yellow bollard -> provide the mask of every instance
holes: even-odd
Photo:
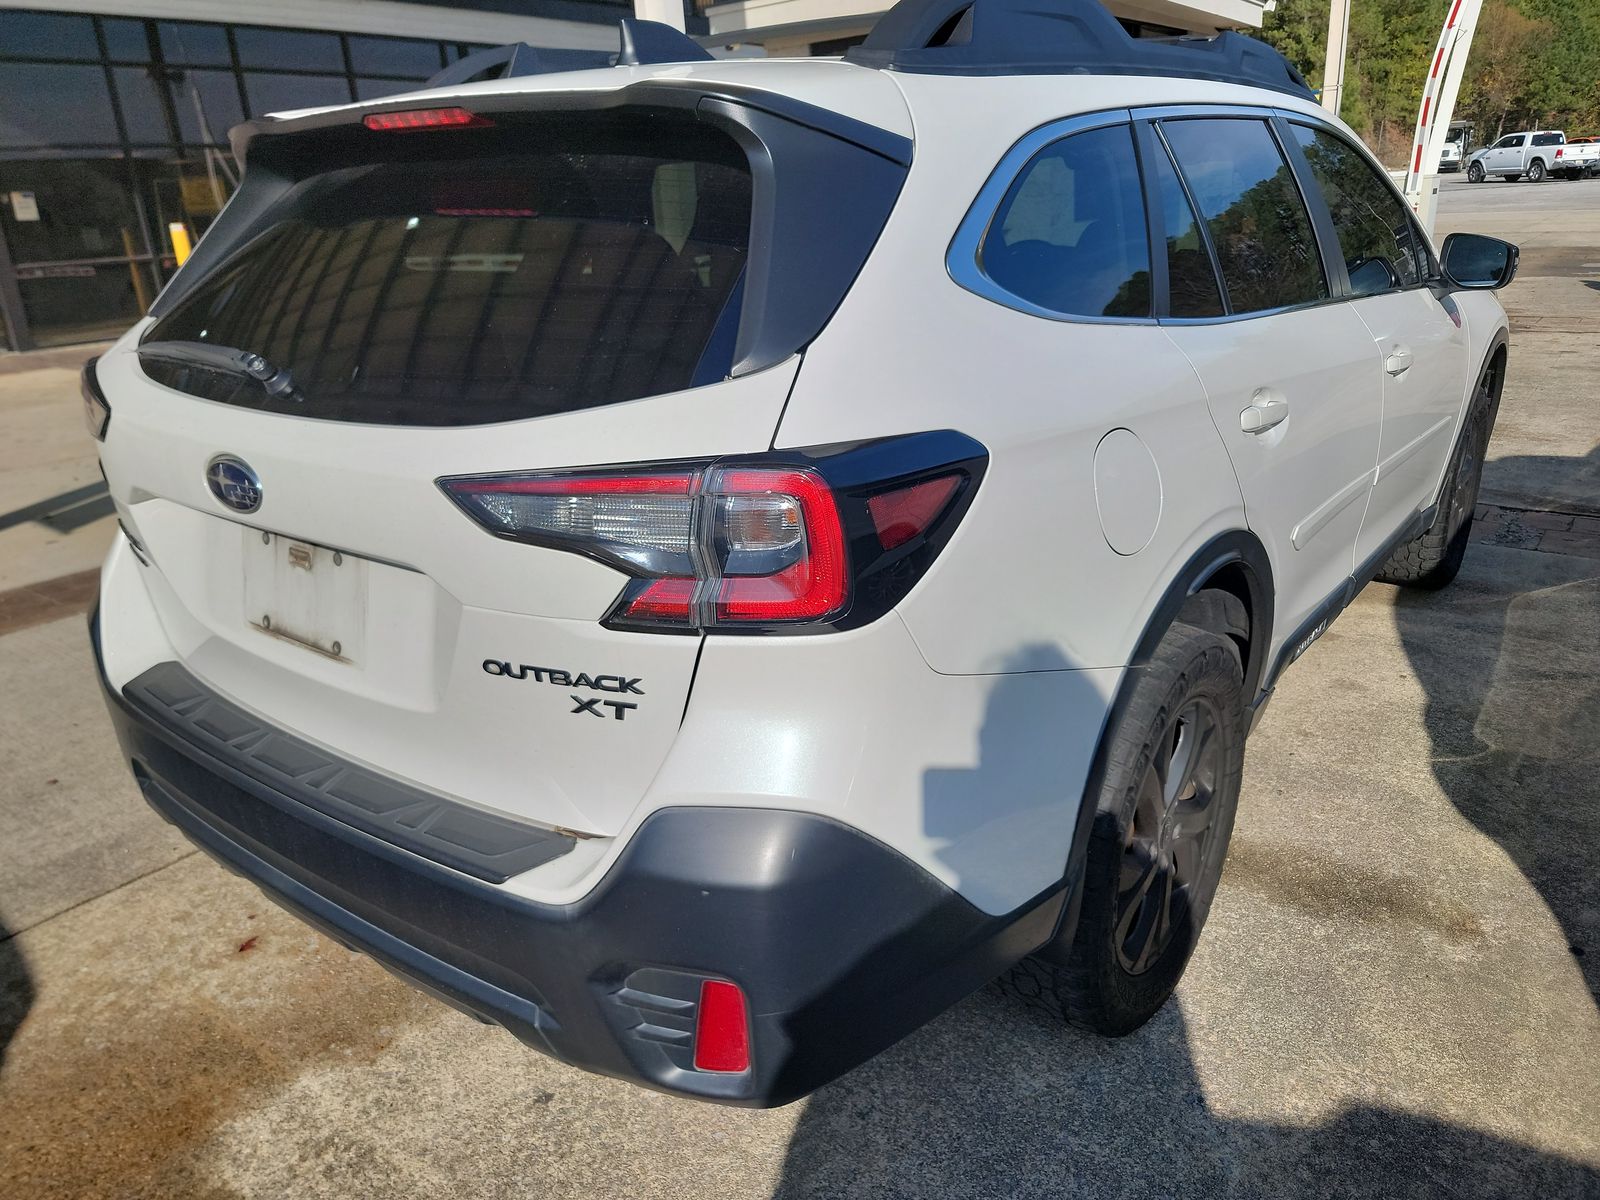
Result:
[[[192,246],[187,228],[183,222],[171,222],[167,226],[177,264],[181,267],[190,255],[192,251]]]

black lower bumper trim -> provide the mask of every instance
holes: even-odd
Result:
[[[570,905],[538,904],[429,861],[291,798],[212,747],[186,739],[108,687],[107,698],[119,739],[149,802],[202,848],[332,937],[373,956],[423,989],[572,1064],[659,1088],[734,1104],[765,1106],[794,1101],[886,1047],[1045,942],[1056,927],[1065,893],[1058,888],[1007,917],[985,915],[902,855],[846,826],[814,815],[770,810],[680,807],[651,815],[592,893]],[[735,1075],[694,1070],[691,1046],[693,979],[727,978],[742,986],[750,1002],[752,1069]]]

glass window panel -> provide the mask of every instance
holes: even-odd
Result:
[[[1352,290],[1357,295],[1369,295],[1418,284],[1420,280],[1417,263],[1418,246],[1414,227],[1404,204],[1355,147],[1331,133],[1297,124],[1291,126],[1332,215]]]
[[[29,97],[29,104],[0,104],[0,146],[118,143],[119,139],[103,68],[96,66],[45,65],[0,63],[0,96]]]
[[[116,61],[147,62],[151,59],[144,21],[130,19],[103,17],[101,23],[110,57]]]
[[[348,40],[352,64],[356,72],[377,75],[394,75],[424,79],[441,69],[439,43],[428,41],[350,36]]]
[[[164,60],[170,64],[219,65],[226,66],[232,64],[224,29],[220,26],[183,22],[161,22],[159,26],[160,43]]]
[[[229,130],[245,119],[234,74],[230,71],[200,70],[191,69],[182,72],[173,82],[172,94],[182,136],[186,143],[226,145]],[[199,124],[202,111],[209,133],[209,140]],[[198,113],[195,100],[196,91],[199,95],[200,104]]]
[[[355,82],[358,100],[372,100],[409,91],[417,90],[420,85],[416,80],[400,80],[357,78]]]
[[[343,72],[344,62],[337,34],[251,27],[235,27],[235,38],[241,66]]]
[[[1202,318],[1222,315],[1224,310],[1213,266],[1196,216],[1165,150],[1158,147],[1153,158],[1153,184],[1162,214],[1166,241],[1170,316],[1182,318]]]
[[[152,77],[151,69],[143,67],[118,67],[113,69],[114,80],[130,142],[147,144],[170,142],[171,136],[162,106],[157,84]]]
[[[6,12],[0,18],[4,31],[0,41],[0,50],[8,56],[38,58],[70,58],[99,59],[99,51],[91,19],[86,17],[30,12]]]
[[[349,87],[344,77],[286,75],[251,72],[245,75],[251,113],[255,116],[276,112],[350,103],[351,99]]]
[[[1130,129],[1123,124],[1070,136],[1042,150],[1023,171],[1004,199],[979,252],[984,273],[1012,294],[1055,313],[1094,316],[1148,316],[1150,312],[1148,238],[1139,176]]]
[[[143,315],[145,307],[156,293],[148,264],[105,263],[69,266],[51,265],[19,271],[18,287],[36,345],[46,347],[110,339],[118,336]]]
[[[122,232],[126,228],[137,247],[142,247],[135,220],[126,165],[120,157],[10,161],[0,164],[0,214],[13,260],[22,263],[119,256],[125,253]],[[38,220],[15,221],[8,194],[17,191],[32,193]]]
[[[1314,302],[1329,295],[1309,217],[1291,171],[1265,122],[1252,119],[1198,119],[1163,121],[1163,130],[1210,232],[1233,312],[1254,312]]]
[[[725,377],[733,336],[719,337],[731,294],[744,270],[749,240],[752,182],[742,153],[731,140],[683,119],[649,123],[649,152],[642,151],[644,127],[619,130],[609,114],[580,137],[569,123],[568,149],[526,153],[541,140],[525,126],[508,152],[430,162],[407,161],[327,175],[301,192],[271,230],[247,244],[169,312],[151,332],[150,340],[205,341],[256,351],[292,374],[303,396],[290,403],[209,371],[145,364],[166,383],[218,400],[315,418],[418,425],[464,425],[573,411],[686,388]]]

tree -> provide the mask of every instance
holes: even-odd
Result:
[[[1539,69],[1541,44],[1548,34],[1548,27],[1530,18],[1504,0],[1490,0],[1482,10],[1469,61],[1469,80],[1468,101],[1486,141],[1498,139],[1504,131],[1511,113],[1529,110],[1529,89],[1534,83]],[[1492,123],[1496,132],[1490,137],[1486,132]]]
[[[1600,112],[1600,0],[1487,0],[1481,15],[1459,103],[1483,135],[1509,128],[1564,128],[1571,134],[1596,131]],[[1398,160],[1405,154],[1437,38],[1452,0],[1353,0],[1342,117],[1386,160]],[[1260,37],[1276,47],[1317,87],[1323,75],[1330,0],[1279,0],[1275,10],[1266,13]]]

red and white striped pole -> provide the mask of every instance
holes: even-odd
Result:
[[[1466,64],[1481,5],[1481,0],[1453,0],[1442,29],[1424,86],[1403,192],[1414,210],[1431,225],[1431,214],[1425,213],[1424,179],[1437,176],[1439,160]]]

